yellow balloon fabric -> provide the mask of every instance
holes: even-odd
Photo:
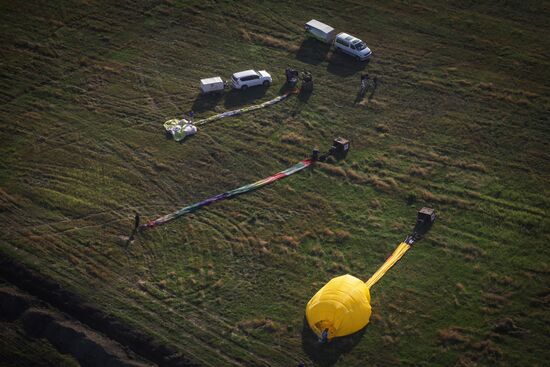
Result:
[[[351,275],[347,274],[332,279],[323,287],[318,291],[308,303],[306,309],[306,318],[311,329],[320,337],[324,330],[328,329],[328,339],[351,334],[360,330],[368,323],[371,313],[370,298],[370,294],[369,290],[363,281]]]
[[[349,335],[359,331],[367,325],[371,316],[370,293],[370,288],[401,258],[410,247],[407,243],[402,242],[388,259],[366,283],[352,275],[346,274],[332,279],[313,296],[306,306],[306,318],[311,329],[320,337],[324,330],[328,330],[328,339]]]

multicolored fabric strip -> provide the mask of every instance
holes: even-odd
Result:
[[[302,161],[291,167],[285,170],[258,181],[212,197],[200,202],[187,206],[169,214],[148,222],[140,227],[140,229],[149,229],[169,222],[177,218],[193,212],[200,208],[222,200],[229,199],[236,196],[255,190],[298,172],[308,167],[314,163],[314,161],[310,159]]]

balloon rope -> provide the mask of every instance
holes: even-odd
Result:
[[[366,285],[369,289],[381,279],[389,269],[399,261],[404,254],[408,251],[411,246],[403,241],[395,250],[380,268],[372,275],[370,279],[367,280]]]
[[[227,117],[236,116],[246,112],[250,112],[259,109],[269,106],[273,105],[285,99],[291,95],[295,91],[291,91],[276,97],[271,100],[259,104],[241,108],[236,110],[228,111],[194,122],[194,125],[201,125],[220,119]]]

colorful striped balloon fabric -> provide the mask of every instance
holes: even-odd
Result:
[[[148,222],[140,227],[142,229],[150,229],[157,226],[162,225],[182,216],[193,212],[203,207],[222,200],[229,199],[242,194],[253,191],[267,185],[296,173],[308,167],[314,163],[314,161],[310,159],[302,161],[291,167],[285,170],[258,181],[217,195],[200,202],[187,206],[169,214]]]

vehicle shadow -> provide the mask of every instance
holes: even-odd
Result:
[[[326,60],[328,53],[330,49],[330,44],[326,44],[314,38],[309,37],[303,41],[299,49],[296,54],[296,58],[300,61],[314,65],[317,65]]]
[[[351,56],[344,54],[341,52],[332,52],[329,58],[329,62],[327,67],[327,71],[335,75],[343,77],[352,75],[358,72],[362,72],[368,65],[370,61],[357,61]]]
[[[230,91],[225,94],[224,104],[225,108],[231,109],[237,107],[241,107],[250,104],[256,100],[260,99],[264,97],[269,87],[261,86],[257,86],[255,87],[251,87],[244,91],[235,89],[231,89]]]
[[[366,328],[364,328],[357,332],[349,336],[336,338],[326,344],[320,343],[317,336],[310,328],[305,317],[304,316],[302,334],[302,349],[317,366],[328,367],[334,365],[342,355],[350,352],[361,340],[365,332]]]
[[[209,112],[213,110],[220,102],[223,98],[223,93],[211,93],[209,94],[199,94],[195,99],[192,105],[191,110],[197,113]]]

